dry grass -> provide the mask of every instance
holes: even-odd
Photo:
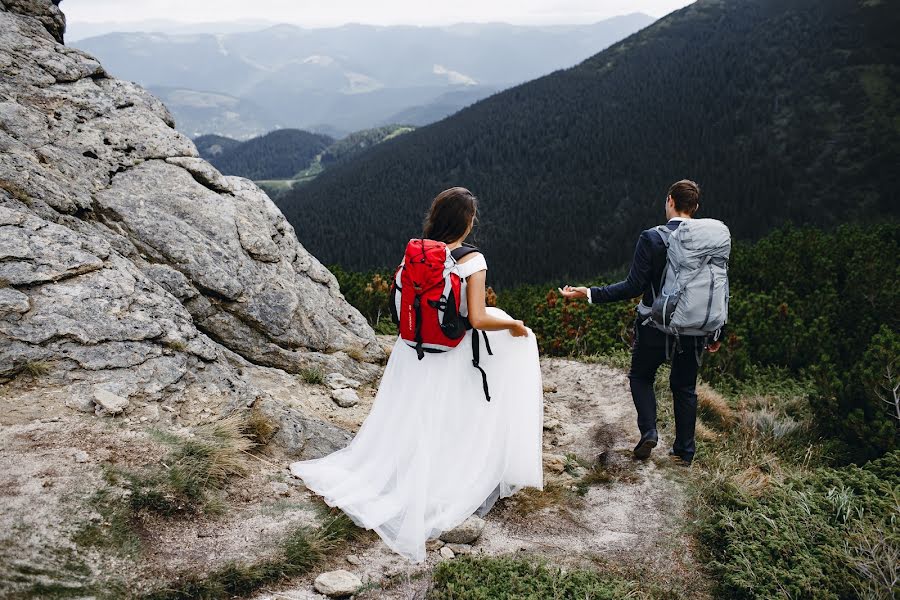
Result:
[[[256,446],[264,446],[268,444],[279,429],[279,424],[270,417],[264,413],[257,407],[254,407],[246,413],[246,435],[253,441]]]
[[[127,470],[111,470],[111,483],[120,483],[130,491],[129,505],[135,513],[145,510],[169,516],[196,511],[215,512],[217,501],[209,492],[222,489],[230,477],[245,475],[249,468],[250,451],[256,444],[247,425],[246,413],[236,413],[228,417],[196,428],[191,436],[184,436],[158,431],[153,434],[158,440],[170,447],[169,453],[155,466],[135,471]]]
[[[619,456],[603,451],[594,463],[586,465],[586,471],[576,484],[579,495],[585,495],[590,487],[598,485],[610,485],[614,483],[623,483],[627,484],[639,482],[639,478],[634,472],[634,462],[630,459],[626,462],[621,460]]]
[[[22,187],[15,183],[5,179],[0,179],[0,188],[8,192],[14,198],[27,205],[29,204],[31,199]]]
[[[235,413],[223,419],[198,427],[195,431],[195,439],[186,441],[181,445],[179,462],[183,464],[189,461],[189,457],[196,456],[205,458],[202,473],[210,487],[221,488],[229,476],[235,475],[242,476],[248,471],[248,451],[255,445],[248,435],[248,426],[246,416],[241,413]]]
[[[179,352],[183,352],[187,350],[188,346],[184,341],[175,339],[165,341],[165,345],[171,349]]]
[[[737,420],[734,412],[724,397],[709,385],[701,382],[697,387],[698,407],[698,415],[711,425],[717,428],[727,430],[734,426]]]
[[[366,356],[365,349],[361,347],[356,346],[347,350],[346,352],[349,357],[357,361],[362,362],[366,362],[367,358]]]
[[[51,371],[51,364],[45,361],[28,361],[22,366],[21,371],[35,378],[48,375]]]
[[[507,506],[520,516],[528,516],[552,507],[559,507],[566,508],[580,502],[580,498],[567,486],[559,482],[549,482],[544,485],[543,491],[532,488],[522,490],[510,498],[507,502]]]
[[[698,441],[709,442],[714,441],[718,438],[718,434],[703,422],[698,420],[696,423],[695,436]]]

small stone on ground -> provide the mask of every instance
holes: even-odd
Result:
[[[440,535],[440,539],[447,543],[458,544],[470,544],[479,538],[485,526],[485,521],[478,516],[472,515],[455,528]]]
[[[337,570],[320,574],[314,581],[314,587],[318,592],[330,597],[340,597],[352,595],[362,586],[361,580],[354,574],[345,570]]]
[[[343,388],[332,391],[332,398],[340,407],[347,408],[352,407],[359,403],[360,400],[358,394],[353,389],[347,388]]]
[[[359,381],[352,379],[346,377],[340,373],[330,373],[324,377],[325,384],[334,390],[346,388],[358,388],[361,384]]]
[[[101,415],[117,415],[123,413],[129,405],[129,401],[125,398],[103,389],[95,389],[93,396],[96,407],[95,408],[96,414]]]

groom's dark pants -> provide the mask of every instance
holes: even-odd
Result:
[[[693,458],[695,451],[695,432],[697,405],[696,384],[699,367],[698,363],[705,346],[705,338],[682,336],[677,348],[674,343],[674,338],[669,338],[669,353],[671,360],[670,388],[674,399],[675,438],[673,449],[675,453],[689,460]],[[632,351],[632,359],[629,377],[632,396],[638,415],[638,426],[642,435],[648,431],[657,428],[657,403],[654,391],[654,385],[657,369],[666,361],[667,343],[665,334],[651,327],[637,324],[635,328],[635,339]]]

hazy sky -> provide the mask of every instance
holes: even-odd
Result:
[[[393,24],[439,25],[461,22],[483,22],[494,21],[523,24],[591,23],[616,15],[634,12],[642,12],[658,17],[691,3],[686,0],[402,0],[63,0],[61,7],[71,22],[117,22],[162,19],[189,22],[203,22],[254,19],[291,23],[312,27],[340,25],[349,22],[386,25]]]

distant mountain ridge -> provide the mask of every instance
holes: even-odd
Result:
[[[304,29],[290,25],[276,25],[260,31],[224,33],[116,33],[78,40],[74,45],[102,59],[110,72],[135,81],[162,95],[182,132],[193,137],[211,132],[244,139],[278,128],[298,128],[349,132],[389,123],[402,110],[429,105],[452,90],[481,89],[475,101],[497,90],[573,64],[654,21],[652,17],[634,13],[590,25],[533,27],[492,24],[465,24],[447,27],[374,26],[354,25],[323,29]],[[437,111],[438,118],[462,108],[472,97],[462,96],[451,106]]]
[[[202,157],[208,160],[221,172],[228,175],[237,175],[255,180],[286,179],[293,177],[297,172],[307,167],[314,158],[334,142],[333,138],[296,129],[275,130],[263,136],[240,142],[219,136],[202,136],[194,141]]]
[[[501,92],[439,122],[382,145],[328,171],[311,184],[294,190],[277,201],[308,247],[327,262],[357,270],[394,265],[406,239],[418,234],[423,212],[436,192],[453,185],[465,185],[482,199],[478,243],[487,252],[493,282],[538,282],[589,277],[629,261],[638,232],[661,221],[666,186],[685,176],[699,181],[703,189],[700,215],[724,218],[737,238],[754,238],[787,221],[824,225],[898,217],[900,205],[894,198],[900,179],[900,47],[900,14],[891,3],[847,1],[700,0],[570,69]]]
[[[325,135],[294,129],[276,130],[246,141],[241,141],[218,135],[206,135],[195,138],[194,142],[201,157],[207,160],[225,175],[235,175],[255,180],[273,197],[296,184],[310,181],[320,174],[327,168],[343,162],[381,143],[414,130],[408,126],[390,125],[356,132],[337,140]]]

